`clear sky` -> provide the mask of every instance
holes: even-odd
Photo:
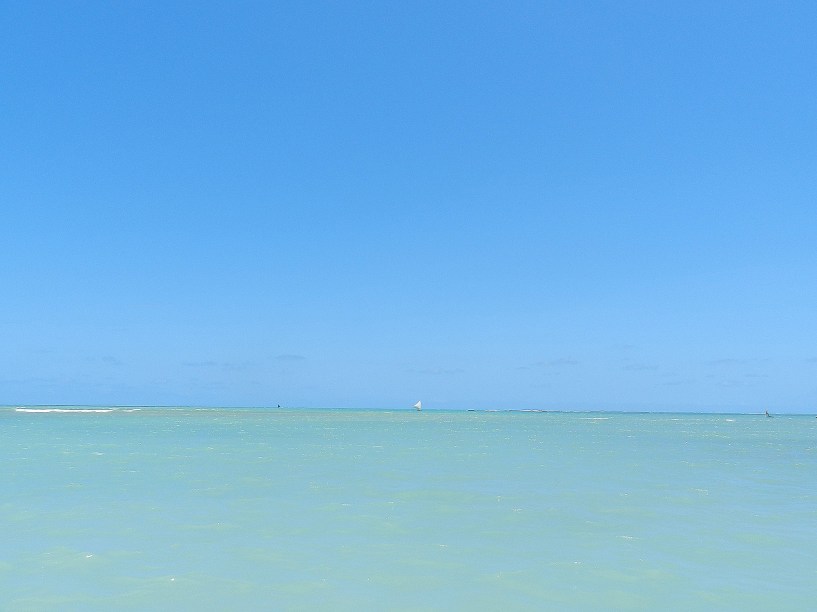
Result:
[[[428,408],[644,409],[817,411],[817,2],[405,2],[26,2],[0,4],[0,229],[0,403],[247,405],[408,408],[420,398]]]

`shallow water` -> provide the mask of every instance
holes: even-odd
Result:
[[[812,416],[571,413],[300,410],[95,409],[37,412],[0,408],[0,610],[373,609],[808,609],[817,601],[817,422]]]

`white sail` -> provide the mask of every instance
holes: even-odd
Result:
[[[413,407],[417,409],[419,412],[422,408],[422,404],[421,401],[418,401]]]

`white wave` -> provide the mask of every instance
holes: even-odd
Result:
[[[114,408],[97,409],[75,408],[77,409],[69,408],[23,408],[19,407],[14,409],[17,412],[32,413],[104,413],[113,412]]]

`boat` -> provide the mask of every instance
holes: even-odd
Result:
[[[416,408],[417,411],[420,411],[422,408],[422,403],[423,402],[419,401],[412,407]]]

